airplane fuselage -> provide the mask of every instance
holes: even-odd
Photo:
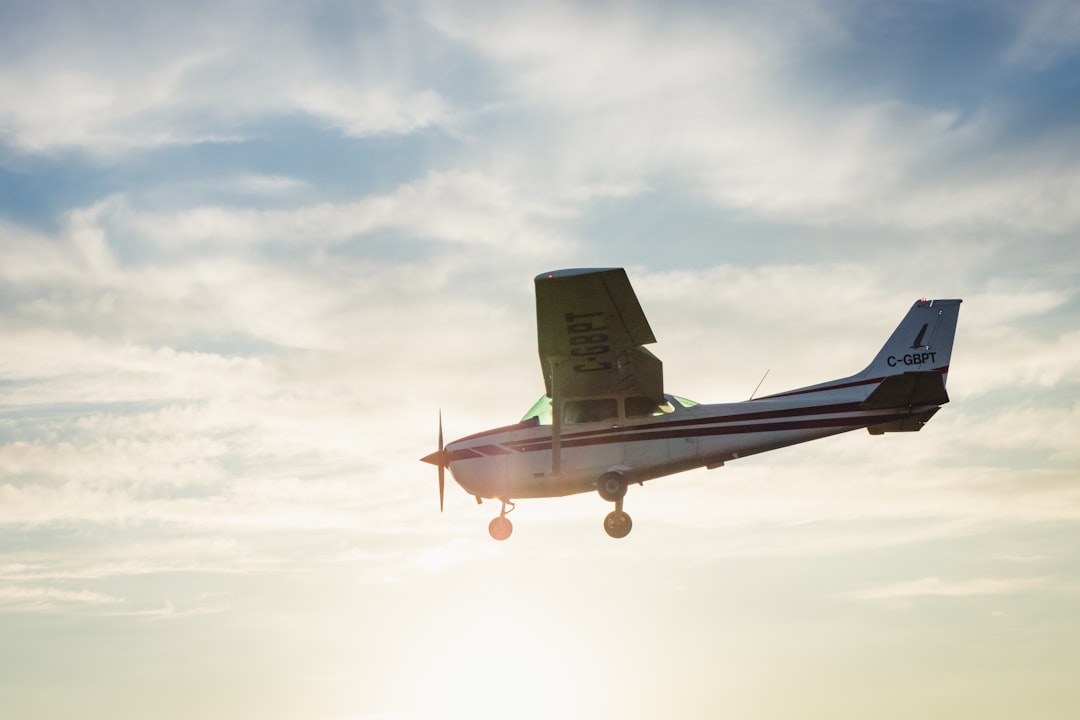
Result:
[[[744,402],[684,406],[678,402],[669,402],[670,413],[640,418],[617,417],[602,421],[563,425],[561,435],[561,465],[557,473],[552,469],[552,425],[540,425],[536,418],[465,437],[446,445],[448,466],[455,480],[469,493],[479,498],[519,499],[563,496],[597,490],[597,479],[609,472],[618,472],[630,485],[698,467],[717,467],[733,459],[854,430],[913,418],[925,421],[938,406],[882,409],[864,409],[857,389],[848,401],[831,392],[827,400],[815,400],[813,388]]]

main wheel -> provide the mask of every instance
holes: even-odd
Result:
[[[604,528],[608,535],[617,539],[622,538],[628,535],[632,528],[632,522],[630,517],[627,513],[619,511],[613,511],[606,516],[604,520]]]
[[[609,502],[615,502],[624,497],[627,490],[627,485],[622,475],[616,472],[608,472],[601,476],[597,482],[597,488],[598,492],[603,499]]]
[[[512,523],[504,516],[500,516],[493,519],[489,524],[489,533],[494,540],[501,541],[508,539],[512,532]]]

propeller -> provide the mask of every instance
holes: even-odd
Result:
[[[440,512],[443,511],[445,488],[445,469],[447,465],[447,455],[444,448],[443,432],[441,414],[440,408],[438,418],[438,450],[420,459],[430,464],[437,465],[438,469],[439,495],[439,502]]]

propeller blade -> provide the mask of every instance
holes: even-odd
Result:
[[[448,465],[448,455],[445,450],[444,445],[441,412],[441,408],[439,412],[438,429],[438,450],[427,455],[421,459],[421,461],[438,466],[439,494],[439,500],[440,512],[443,511],[445,488],[445,470]]]
[[[438,450],[440,458],[438,466],[439,498],[439,502],[440,512],[443,512],[445,485],[445,472],[446,460],[444,452],[443,431],[441,413],[441,408],[438,415]]]
[[[440,512],[443,512],[445,479],[445,467],[441,463],[438,467],[439,491],[439,502]]]

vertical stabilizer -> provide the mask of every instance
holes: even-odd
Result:
[[[945,299],[941,300],[920,300],[915,303],[871,363],[860,375],[867,378],[884,377],[915,372],[929,372],[940,373],[944,381],[949,366],[961,299]]]

